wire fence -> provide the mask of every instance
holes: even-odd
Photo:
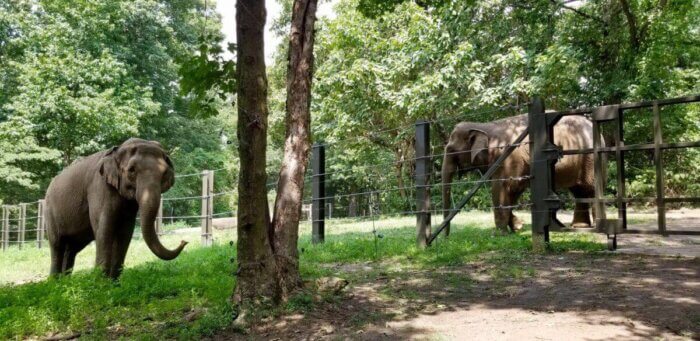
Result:
[[[345,138],[329,137],[326,143],[314,145],[310,165],[304,175],[304,185],[301,209],[301,220],[305,229],[310,227],[312,240],[316,242],[325,240],[325,229],[332,230],[336,224],[355,222],[377,240],[382,234],[383,223],[379,220],[388,217],[417,217],[416,230],[429,235],[433,226],[432,217],[451,216],[474,207],[503,215],[515,210],[526,210],[532,213],[551,213],[553,208],[543,208],[540,196],[533,200],[534,194],[528,192],[531,183],[542,176],[532,176],[529,169],[512,170],[513,165],[502,160],[490,166],[471,167],[469,162],[456,162],[484,152],[492,156],[503,156],[520,149],[530,150],[543,147],[524,137],[532,133],[527,121],[516,121],[511,140],[505,139],[495,144],[473,149],[451,148],[444,135],[430,137],[430,125],[445,125],[461,121],[475,122],[519,114],[532,102],[430,119],[413,124],[364,132]],[[183,186],[164,194],[155,224],[159,234],[169,234],[175,229],[198,228],[203,245],[211,245],[215,239],[214,227],[231,228],[235,226],[237,192],[232,181],[217,185],[219,176],[230,176],[224,168],[176,176],[175,186]],[[36,243],[40,247],[45,237],[44,201],[3,207],[1,245]],[[595,202],[603,207],[614,206],[622,215],[627,209],[620,196],[616,198],[587,198],[575,197],[569,200],[559,200],[560,207],[569,207],[572,214],[589,213]],[[565,153],[551,149],[541,155],[528,158],[528,167],[543,169],[560,159],[574,156],[569,154],[586,152],[596,154],[595,147],[584,150],[569,150]],[[403,134],[408,146],[399,152],[385,146],[373,145],[373,139],[382,134],[392,135]],[[516,195],[506,198],[494,196],[482,185],[492,185],[492,189],[507,188]],[[265,185],[269,198],[273,200],[278,180],[271,176]],[[443,162],[451,159],[457,167],[443,177]],[[573,113],[591,116],[592,109],[557,113],[565,116]],[[529,112],[530,117],[549,118],[551,114]],[[361,162],[351,156],[361,152],[369,153]],[[655,203],[657,198],[639,198],[635,200]],[[357,142],[368,142],[358,149]],[[465,207],[465,197],[472,203]],[[451,190],[449,196],[444,191],[447,187]],[[364,223],[371,221],[371,229]],[[441,223],[438,231],[446,226]]]

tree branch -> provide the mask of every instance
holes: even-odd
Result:
[[[600,18],[586,13],[576,8],[570,7],[565,5],[565,3],[569,3],[567,2],[561,3],[556,0],[550,0],[550,2],[560,8],[568,10],[588,19],[596,21],[604,25],[608,25],[607,24],[604,20]]]
[[[630,8],[627,0],[619,0],[624,14],[627,20],[630,33],[630,44],[634,51],[638,51],[640,46],[639,33],[637,27],[636,19]]]

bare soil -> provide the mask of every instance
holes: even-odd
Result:
[[[700,259],[629,255],[570,254],[535,256],[519,265],[526,269],[524,274],[512,276],[498,275],[499,266],[484,261],[463,266],[424,271],[385,272],[382,265],[338,266],[338,271],[352,278],[350,286],[342,296],[320,303],[308,312],[284,316],[255,325],[246,336],[230,330],[218,335],[215,339],[315,340],[321,339],[402,340],[442,339],[459,340],[469,339],[540,340],[596,340],[609,339],[646,340],[650,339],[687,340],[700,338]]]

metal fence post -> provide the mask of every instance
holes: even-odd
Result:
[[[203,246],[210,246],[212,241],[211,229],[212,227],[212,218],[211,214],[212,212],[211,205],[213,197],[211,197],[213,184],[213,172],[205,169],[202,173],[202,184],[201,207],[201,242]]]
[[[214,195],[213,197],[214,191],[214,179],[215,171],[209,171],[208,178],[208,190],[207,201],[208,199],[207,208],[207,246],[211,246],[213,243],[213,227]]]
[[[9,209],[7,205],[2,205],[2,242],[3,240],[2,247],[3,251],[4,251],[8,248],[9,244]]]
[[[37,247],[42,248],[44,236],[45,218],[44,220],[45,200],[41,198],[38,202],[37,211],[37,221],[36,225],[37,231]]]
[[[25,241],[26,233],[26,203],[21,203],[19,206],[19,210],[18,233],[18,244],[20,249],[22,248]]]
[[[556,212],[560,207],[560,200],[554,190],[554,167],[561,154],[561,149],[554,144],[553,128],[561,116],[549,116],[545,113],[544,103],[540,97],[534,97],[528,108],[528,127],[530,139],[531,175],[530,181],[532,202],[531,210],[532,224],[532,239],[533,249],[537,252],[542,252],[546,250],[549,244],[549,232],[564,227],[556,218]]]
[[[425,248],[431,235],[430,193],[430,174],[432,170],[431,164],[432,158],[430,154],[430,123],[426,121],[420,121],[416,123],[415,142],[415,151],[416,167],[415,173],[416,195],[417,221],[416,229],[417,239],[416,243],[419,248]],[[449,236],[449,227],[446,227],[445,235]]]
[[[659,147],[663,142],[662,128],[658,102],[654,102],[653,106],[654,124],[654,160],[656,171],[656,189],[657,199],[656,197],[658,220],[658,231],[663,235],[667,235],[666,230],[665,201],[665,195],[664,191],[665,187],[665,181],[663,169],[662,149]],[[626,228],[626,220],[623,224]]]
[[[321,144],[314,144],[312,148],[312,219],[312,241],[314,244],[324,242],[325,238],[325,153],[325,145]]]

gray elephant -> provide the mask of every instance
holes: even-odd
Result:
[[[161,259],[168,260],[176,258],[187,244],[184,240],[175,250],[166,249],[159,240],[154,225],[160,203],[161,194],[169,189],[174,183],[174,167],[163,147],[157,142],[133,138],[116,147],[90,155],[71,164],[52,180],[46,193],[47,233],[51,250],[51,275],[71,273],[76,255],[92,241],[96,240],[96,263],[106,275],[114,279],[119,277],[134,230],[136,215],[140,212],[142,233],[145,242],[153,253]]]
[[[455,173],[461,174],[469,170],[478,169],[484,171],[505,151],[503,147],[514,142],[517,138],[528,126],[528,115],[521,115],[486,123],[461,122],[457,125],[452,132],[446,145],[442,168],[443,196],[443,207],[446,213],[451,207],[451,184]],[[590,198],[594,196],[594,167],[592,154],[563,156],[555,165],[555,186],[559,189],[569,189],[575,198]],[[503,232],[516,231],[522,228],[522,221],[516,217],[508,206],[515,205],[523,192],[528,188],[529,183],[526,179],[516,180],[492,181],[492,198],[496,227]],[[565,116],[554,126],[554,143],[566,149],[584,149],[593,147],[592,123],[586,118],[579,116]],[[492,179],[499,179],[525,177],[530,174],[530,155],[527,137],[493,174]],[[591,222],[588,204],[577,203],[571,227],[591,227]]]

